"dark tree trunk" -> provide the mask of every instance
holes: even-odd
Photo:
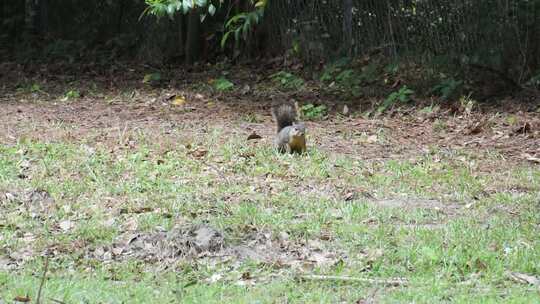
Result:
[[[353,0],[343,0],[343,46],[342,44],[343,52],[348,56],[352,56],[352,16]]]
[[[48,33],[49,19],[49,5],[48,0],[39,0],[38,5],[38,17],[39,23],[38,21],[39,26],[38,31],[43,38]]]
[[[177,27],[178,25],[177,32],[177,41],[176,46],[177,56],[181,58],[185,58],[186,46],[186,19],[184,14],[177,14],[176,17]]]
[[[36,32],[37,25],[36,19],[37,21],[38,5],[38,0],[25,0],[25,32],[26,36],[32,36],[37,33]]]
[[[122,30],[122,25],[124,17],[124,13],[126,9],[126,2],[125,0],[122,0],[118,1],[118,8],[117,6],[118,11],[118,15],[116,25],[116,34],[120,33]]]
[[[198,10],[190,10],[188,17],[188,25],[186,43],[186,64],[192,64],[199,58],[200,54],[200,19]]]
[[[540,43],[539,39],[540,35],[540,1],[536,1],[531,3],[532,7],[533,22],[530,30],[528,34],[529,45],[528,64],[529,68],[532,73],[538,73],[540,69]]]

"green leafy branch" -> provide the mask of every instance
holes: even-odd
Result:
[[[222,38],[221,43],[221,47],[224,48],[226,43],[229,38],[231,34],[233,34],[236,42],[240,41],[240,38],[247,40],[249,34],[255,25],[259,24],[262,19],[264,15],[264,10],[269,0],[253,0],[254,9],[253,11],[240,13],[232,17],[226,22],[225,27],[225,33]]]

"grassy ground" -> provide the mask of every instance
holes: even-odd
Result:
[[[540,170],[537,164],[509,157],[504,147],[471,148],[466,145],[447,145],[437,141],[451,133],[456,119],[447,116],[421,125],[427,131],[404,142],[403,132],[418,130],[411,121],[401,118],[357,122],[335,118],[309,124],[310,144],[308,156],[277,155],[271,148],[272,125],[266,112],[251,106],[252,116],[236,115],[235,106],[209,106],[204,112],[138,103],[112,105],[96,100],[57,104],[11,102],[5,105],[0,153],[0,298],[9,303],[14,299],[35,301],[43,277],[42,301],[68,303],[300,303],[540,303],[540,291],[533,279],[540,277]],[[192,227],[208,227],[219,235],[217,246],[196,248],[186,240]],[[260,140],[245,140],[253,130],[264,137]],[[471,137],[462,136],[450,142],[471,142]]]

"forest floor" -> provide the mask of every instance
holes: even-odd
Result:
[[[10,72],[0,76],[0,286],[0,301],[56,303],[422,303],[452,302],[459,303],[540,303],[540,115],[538,105],[523,104],[510,100],[497,107],[475,104],[449,109],[429,103],[399,108],[377,118],[362,115],[374,103],[338,101],[310,87],[285,93],[271,85],[254,71],[238,68],[228,74],[235,87],[227,93],[214,90],[210,84],[217,76],[207,71],[173,76],[164,86],[141,84],[145,72],[126,68],[104,76],[85,68],[67,73],[45,66],[29,72],[15,66],[9,66]],[[270,102],[292,99],[305,103],[330,103],[330,115],[308,122],[308,155],[280,155],[271,148],[275,128],[270,115]],[[342,115],[345,103],[351,111]]]

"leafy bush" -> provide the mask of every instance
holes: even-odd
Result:
[[[72,99],[77,99],[81,97],[79,90],[73,89],[68,91],[67,91],[62,99],[62,101],[66,101]]]
[[[540,88],[540,72],[538,72],[538,74],[534,76],[528,81],[527,81],[526,85],[534,87]]]
[[[359,70],[350,66],[350,60],[346,59],[341,59],[327,66],[321,75],[320,80],[325,83],[329,83],[329,88],[333,88],[343,92],[348,93],[355,97],[358,97],[362,95],[362,84],[367,83],[371,83],[377,80],[378,76],[379,65],[376,63],[370,63],[364,66]]]
[[[462,81],[457,81],[453,78],[449,78],[442,81],[437,85],[431,89],[430,93],[432,94],[436,94],[442,98],[443,100],[447,100],[452,96],[458,92],[460,90],[463,83]]]
[[[224,77],[220,77],[220,78],[214,80],[213,83],[213,87],[218,91],[226,91],[231,90],[234,86],[234,84]]]
[[[258,0],[252,2],[254,6],[254,10],[252,11],[240,13],[234,16],[227,21],[225,25],[225,29],[226,31],[222,38],[221,43],[221,47],[224,48],[227,41],[230,35],[234,33],[235,42],[239,42],[241,37],[245,40],[248,40],[248,36],[255,26],[260,23],[264,15],[264,9],[268,0]]]
[[[43,92],[41,87],[40,84],[36,83],[34,83],[32,84],[17,88],[18,93],[19,92],[30,93],[34,93]]]
[[[302,114],[306,119],[311,120],[321,119],[322,118],[326,115],[327,111],[327,107],[323,105],[320,105],[316,106],[312,104],[306,104],[301,107]]]
[[[290,73],[284,71],[280,71],[270,76],[271,79],[282,87],[286,89],[297,89],[301,88],[304,84],[304,80],[301,78],[297,76]]]
[[[342,71],[347,68],[347,67],[350,63],[350,59],[346,58],[342,58],[332,63],[327,65],[324,70],[322,76],[321,74],[320,80],[324,82],[330,82],[334,80],[337,74],[338,74]]]
[[[410,101],[410,96],[415,92],[406,86],[402,86],[399,90],[390,94],[385,100],[382,105],[378,107],[376,114],[377,115],[379,115],[386,111],[386,110],[394,105],[399,102],[403,103],[406,102]]]

